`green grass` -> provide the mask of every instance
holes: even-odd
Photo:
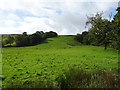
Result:
[[[34,46],[23,47],[19,47],[3,48],[2,51],[2,67],[3,71],[2,73],[3,83],[3,87],[8,87],[9,83],[12,82],[22,82],[22,84],[26,83],[26,81],[41,79],[45,80],[50,79],[54,81],[59,75],[63,73],[63,71],[67,69],[72,66],[74,66],[86,71],[94,71],[98,69],[117,69],[118,67],[118,55],[116,50],[110,48],[105,51],[103,47],[88,46],[82,45],[78,42],[73,39],[73,36],[61,36],[54,38],[50,38],[44,43]]]

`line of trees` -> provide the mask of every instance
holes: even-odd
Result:
[[[75,36],[75,40],[76,40],[84,44],[89,45],[100,46],[104,46],[105,50],[106,49],[109,47],[116,48],[114,49],[120,50],[120,35],[119,37],[120,33],[120,7],[115,10],[117,10],[117,14],[114,16],[113,20],[104,19],[102,16],[102,13],[98,13],[94,16],[90,17],[88,17],[88,22],[87,20],[86,25],[89,25],[90,23],[91,27],[91,28],[88,29],[90,30],[82,32],[82,34],[78,34]]]
[[[30,35],[27,34],[27,32],[23,32],[23,34],[13,35],[9,35],[4,37],[3,35],[2,42],[2,46],[29,46],[36,45],[41,43],[48,38],[54,37],[58,36],[56,32],[51,31],[49,32],[45,32],[45,33],[42,31],[36,31],[36,32]]]

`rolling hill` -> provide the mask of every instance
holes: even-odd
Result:
[[[17,82],[19,82],[22,84],[20,85],[25,84],[29,81],[41,79],[45,80],[50,79],[54,81],[59,75],[60,74],[62,74],[65,69],[67,69],[72,66],[77,67],[83,70],[92,72],[93,71],[100,69],[116,69],[118,68],[117,61],[118,63],[118,58],[117,51],[111,48],[110,48],[106,50],[102,47],[91,46],[83,45],[80,43],[74,40],[74,36],[57,36],[59,37],[51,38],[47,39],[44,43],[34,46],[20,47],[13,47],[3,48],[2,50],[2,54],[3,58],[2,59],[2,63],[3,75],[1,76],[3,80],[3,87],[9,87],[10,82],[20,84]]]

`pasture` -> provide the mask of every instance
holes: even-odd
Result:
[[[77,67],[83,70],[92,72],[93,71],[100,69],[111,69],[116,70],[118,67],[118,56],[117,51],[111,48],[109,48],[106,50],[105,51],[103,47],[91,46],[83,45],[78,42],[74,40],[74,36],[58,36],[58,37],[46,39],[48,40],[43,43],[35,46],[19,47],[11,47],[3,48],[2,51],[2,76],[1,76],[3,81],[2,83],[3,87],[9,87],[10,82],[15,83],[21,82],[21,84],[26,84],[27,82],[36,80],[36,81],[40,79],[45,80],[49,79],[55,83],[56,83],[55,80],[59,75],[63,73],[63,71],[67,69],[72,66]]]

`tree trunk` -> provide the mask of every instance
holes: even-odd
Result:
[[[107,43],[105,43],[105,46],[104,48],[106,51],[107,47]]]

